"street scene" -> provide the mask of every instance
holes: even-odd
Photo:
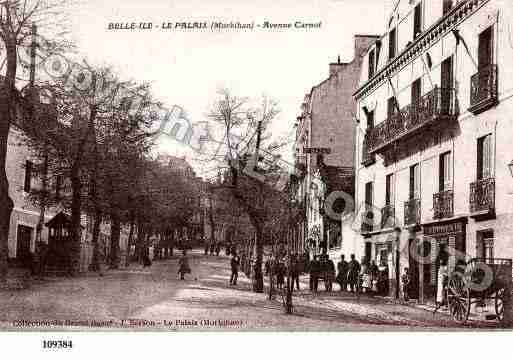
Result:
[[[502,331],[513,328],[513,146],[509,137],[513,134],[513,2],[504,0],[319,0],[314,3],[268,2],[274,19],[255,5],[220,2],[191,4],[177,0],[172,12],[166,1],[107,5],[97,0],[77,4],[63,0],[0,2],[0,331]]]

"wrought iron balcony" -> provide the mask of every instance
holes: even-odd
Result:
[[[380,151],[397,141],[407,136],[411,136],[419,130],[435,122],[450,119],[455,119],[459,112],[457,100],[454,88],[441,88],[435,87],[432,91],[424,95],[417,101],[405,107],[399,112],[394,113],[385,121],[375,126],[369,134],[367,140],[368,149],[370,153],[375,153]]]
[[[421,203],[420,199],[412,199],[410,200],[405,202],[404,205],[404,221],[405,225],[411,225],[420,224],[421,218]]]
[[[478,73],[474,74],[471,78],[470,105],[469,111],[475,114],[481,113],[494,106],[498,103],[498,69],[497,65],[491,64],[491,65],[481,68]]]
[[[395,227],[396,223],[395,216],[395,207],[392,205],[387,205],[381,209],[381,228],[383,229],[388,228]]]
[[[374,230],[374,226],[375,222],[374,213],[372,209],[372,206],[367,205],[366,209],[361,215],[361,232],[364,233],[372,232]]]
[[[452,190],[445,190],[447,191],[442,191],[433,195],[433,199],[434,219],[438,219],[449,218],[454,215],[454,194]]]
[[[471,183],[470,186],[470,212],[472,217],[492,217],[495,213],[495,178],[487,178]]]

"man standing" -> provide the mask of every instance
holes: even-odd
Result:
[[[346,291],[347,289],[347,282],[348,268],[348,264],[346,260],[345,262],[345,257],[342,253],[340,262],[337,265],[338,274],[337,277],[337,281],[341,287],[341,291]]]
[[[359,280],[359,276],[360,270],[361,269],[360,265],[356,259],[354,254],[351,254],[351,259],[348,266],[348,280],[351,292],[354,292],[355,288],[355,286],[358,291],[357,285]]]
[[[231,270],[230,285],[237,285],[238,274],[240,262],[240,259],[236,252],[232,252],[232,258],[230,262],[231,266]]]

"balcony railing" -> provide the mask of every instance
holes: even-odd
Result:
[[[475,114],[482,112],[494,106],[498,103],[498,69],[497,65],[492,64],[480,69],[478,73],[474,74],[471,78],[470,106],[469,111]]]
[[[382,229],[394,227],[396,225],[395,216],[395,207],[391,205],[387,205],[381,209],[381,227]]]
[[[452,190],[445,190],[447,191],[442,191],[433,195],[433,199],[434,219],[438,219],[449,218],[454,215],[454,194]]]
[[[374,229],[374,224],[375,220],[374,213],[372,209],[372,206],[367,205],[365,210],[361,215],[361,232],[364,233],[372,232]]]
[[[420,224],[421,218],[421,206],[420,199],[412,199],[410,200],[405,202],[404,205],[404,221],[405,225],[411,225]]]
[[[495,211],[495,178],[487,178],[471,183],[470,188],[470,212],[474,217],[482,215],[484,216],[489,215],[493,215]]]
[[[424,95],[417,101],[405,107],[399,112],[394,113],[386,120],[377,125],[366,135],[369,153],[375,153],[402,138],[415,132],[434,121],[456,118],[459,111],[454,88],[441,88],[435,87],[432,91]]]

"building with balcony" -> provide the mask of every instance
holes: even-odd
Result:
[[[341,248],[342,239],[330,248],[329,244],[337,242],[328,239],[328,233],[336,233],[332,222],[327,226],[328,221],[322,211],[324,204],[325,193],[323,188],[328,189],[339,185],[336,172],[349,176],[353,176],[354,163],[354,154],[355,124],[354,115],[356,109],[352,94],[358,82],[364,52],[379,37],[368,35],[356,35],[354,40],[355,46],[354,57],[352,61],[345,63],[339,60],[329,65],[329,77],[313,88],[305,97],[301,109],[301,115],[297,118],[296,127],[295,156],[296,167],[300,167],[302,173],[299,177],[298,192],[298,200],[305,210],[303,229],[299,231],[304,236],[303,240],[312,253],[317,253],[330,250],[334,256]],[[323,154],[322,158],[324,169],[320,167],[319,154]],[[352,195],[354,191],[351,187],[348,191]],[[355,179],[349,178],[348,181],[352,183]]]
[[[513,130],[510,114],[513,109],[513,45],[512,40],[513,2],[498,0],[401,0],[391,13],[385,33],[367,50],[362,67],[361,77],[354,96],[357,103],[359,123],[356,142],[356,199],[362,214],[360,254],[389,266],[390,294],[395,294],[396,269],[409,268],[413,283],[410,297],[432,302],[436,290],[438,269],[443,258],[448,258],[449,269],[456,264],[459,254],[465,257],[513,258],[513,180],[507,166],[513,156],[513,146],[508,136]],[[422,263],[414,258],[419,253],[430,258]]]

